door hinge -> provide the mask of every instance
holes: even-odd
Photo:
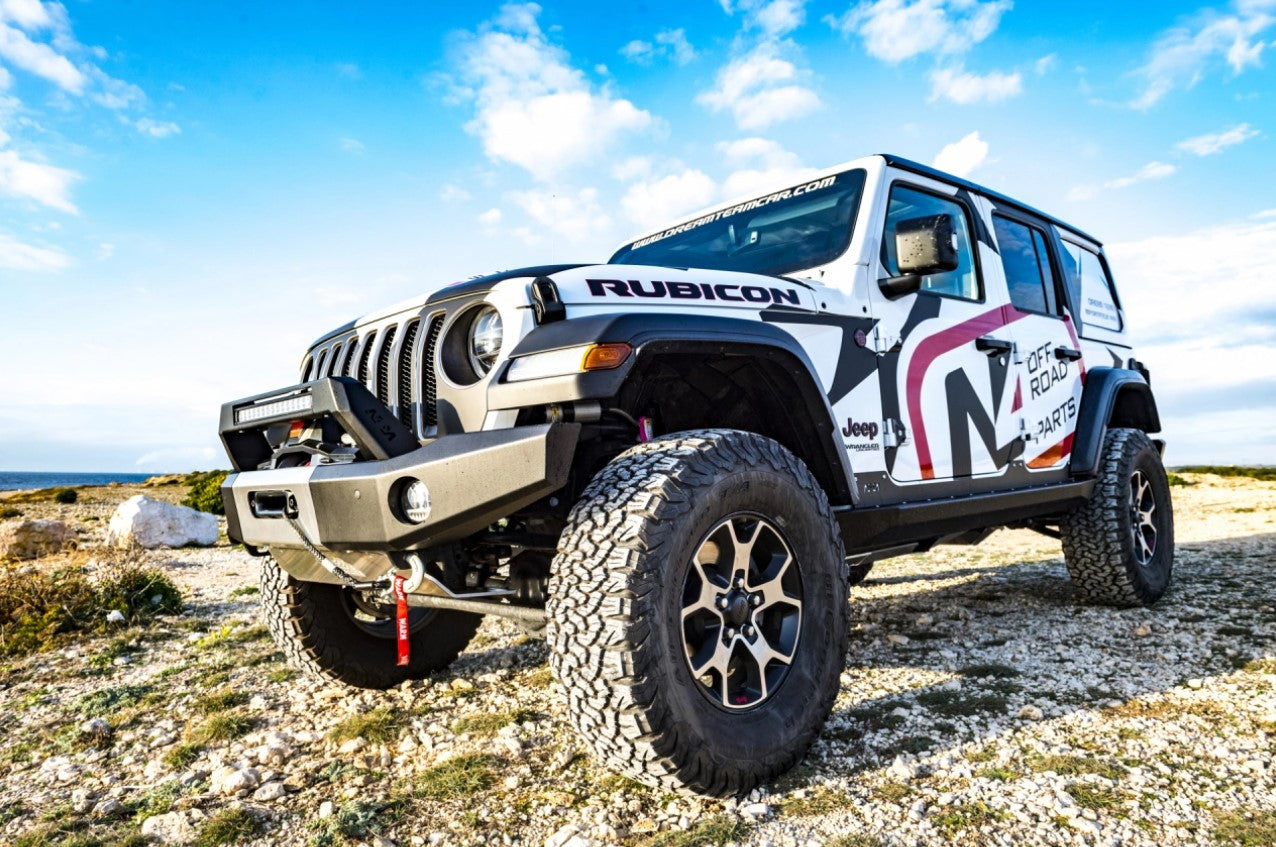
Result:
[[[907,431],[902,422],[897,419],[889,418],[884,420],[883,425],[883,444],[884,448],[889,449],[896,448],[907,442]]]
[[[880,326],[873,328],[873,335],[872,339],[874,352],[879,356],[883,356],[895,349],[899,346],[899,339],[886,334],[881,331]]]

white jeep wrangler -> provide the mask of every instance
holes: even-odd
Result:
[[[720,795],[742,793],[794,766],[818,733],[836,696],[846,648],[849,587],[882,558],[951,543],[977,543],[999,526],[1028,527],[1061,539],[1067,566],[1083,596],[1119,606],[1155,602],[1168,587],[1174,551],[1171,503],[1148,372],[1132,355],[1124,314],[1098,240],[1047,215],[984,188],[893,156],[872,155],[756,199],[717,207],[624,245],[607,263],[526,268],[462,282],[342,327],[320,338],[305,355],[300,385],[224,405],[220,433],[236,470],[223,489],[231,537],[263,556],[262,599],[271,632],[296,663],[352,685],[380,689],[445,668],[469,642],[483,614],[505,615],[547,632],[553,670],[568,694],[570,716],[601,761],[642,781]]]

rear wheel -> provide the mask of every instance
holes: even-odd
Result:
[[[618,457],[593,480],[570,515],[551,578],[548,635],[553,670],[568,694],[570,717],[602,763],[648,784],[715,795],[741,794],[789,769],[802,757],[826,719],[838,689],[848,624],[847,579],[841,541],[824,494],[805,466],[780,444],[754,434],[723,429],[678,433],[637,446]]]
[[[1113,427],[1105,437],[1099,477],[1091,500],[1070,513],[1061,524],[1064,555],[1071,578],[1091,602],[1122,606],[1149,605],[1162,597],[1171,580],[1174,545],[1172,505],[1168,480],[1157,449],[1141,430]]]
[[[368,601],[361,593],[342,586],[297,580],[284,571],[272,556],[262,559],[261,584],[262,604],[267,626],[276,643],[294,665],[309,673],[328,677],[357,688],[385,689],[447,667],[469,642],[482,619],[477,615],[452,611],[414,608],[409,611],[410,665],[398,667],[394,607]]]

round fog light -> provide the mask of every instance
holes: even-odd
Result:
[[[431,511],[431,496],[427,485],[419,480],[414,480],[403,489],[402,498],[402,505],[403,511],[408,520],[414,523],[422,523],[429,519]]]

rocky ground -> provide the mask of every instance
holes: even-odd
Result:
[[[893,845],[972,844],[1119,845],[1272,844],[1276,838],[1276,597],[1269,580],[1276,558],[1276,484],[1198,476],[1191,487],[1175,487],[1179,547],[1174,588],[1154,610],[1117,610],[1082,606],[1069,584],[1056,541],[1025,532],[1001,532],[977,548],[950,548],[880,564],[853,596],[853,626],[836,711],[804,764],[779,782],[737,802],[661,794],[596,768],[571,730],[546,663],[544,643],[492,618],[449,673],[389,693],[357,692],[298,676],[286,666],[256,619],[255,560],[230,546],[144,554],[187,592],[185,614],[110,636],[64,641],[50,651],[0,662],[0,843],[141,844],[145,836],[170,842],[281,844],[512,844],[584,847],[589,844]],[[90,552],[112,507],[137,489],[86,489],[76,505],[24,504],[27,517],[64,517],[80,529]]]

